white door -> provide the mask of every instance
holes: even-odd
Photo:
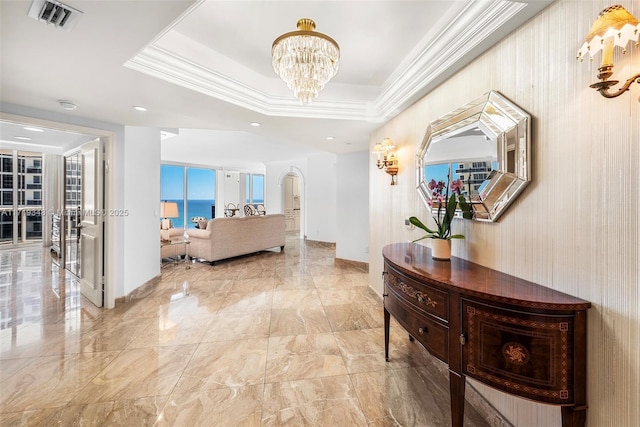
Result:
[[[81,178],[80,249],[81,253],[80,258],[82,267],[80,273],[81,293],[98,307],[103,307],[103,223],[105,213],[103,192],[104,182],[103,144],[100,138],[81,146],[81,167],[82,171]]]

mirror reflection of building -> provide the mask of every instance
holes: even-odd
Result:
[[[496,221],[509,205],[523,191],[530,179],[530,115],[497,92],[491,91],[466,105],[432,121],[429,125],[417,154],[418,192],[425,203],[430,204],[432,195],[428,187],[431,180],[446,182],[450,179],[463,181],[462,193],[471,200],[475,220],[486,221]]]

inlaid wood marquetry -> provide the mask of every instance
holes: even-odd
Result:
[[[478,343],[463,348],[463,356],[466,361],[465,370],[471,376],[500,389],[531,399],[560,404],[567,401],[570,397],[569,386],[569,348],[568,344],[569,324],[565,317],[531,320],[532,313],[522,313],[504,312],[497,308],[489,307],[485,310],[468,304],[473,303],[464,301],[466,317],[463,321],[467,328],[468,339],[470,343]],[[499,347],[502,358],[489,357],[485,355],[495,353],[494,340],[487,340],[488,333],[494,335],[505,342]]]
[[[467,376],[505,392],[535,401],[562,406],[563,426],[584,427],[586,415],[586,311],[590,306],[590,302],[454,257],[449,261],[432,260],[429,248],[413,243],[399,243],[386,246],[383,250],[385,295],[384,304],[385,328],[385,357],[389,360],[389,327],[391,315],[434,356],[448,364],[450,376],[452,426],[462,427],[464,417],[464,389]]]

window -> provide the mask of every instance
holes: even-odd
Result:
[[[260,175],[254,174],[252,177],[252,202],[255,204],[264,204],[264,175]]]
[[[185,169],[183,166],[161,165],[161,202],[164,201],[176,202],[178,205],[178,211],[180,216],[177,218],[171,218],[173,223],[174,227],[179,228],[184,227],[184,218],[183,214],[184,210],[184,189]]]
[[[33,240],[42,238],[42,216],[33,214],[42,208],[42,153],[2,150],[0,154],[0,205],[3,209],[0,221],[0,243],[18,243],[18,240]],[[17,171],[17,179],[14,179],[13,171]],[[26,227],[26,234],[23,235],[23,227]],[[13,234],[17,225],[17,235]],[[12,206],[17,203],[17,207]]]
[[[257,204],[264,204],[264,175],[260,174],[247,174],[246,187],[246,203]]]
[[[187,228],[194,228],[197,224],[197,218],[203,218],[210,219],[215,216],[215,171],[211,169],[196,168],[190,167],[187,170],[187,207],[186,218],[188,218],[187,224]]]
[[[1,171],[11,173],[13,170],[12,155],[3,153],[4,154],[0,154],[2,161],[1,165],[2,167]]]
[[[172,201],[178,204],[179,218],[172,218],[173,226],[177,228],[194,228],[197,223],[190,221],[196,217],[202,217],[208,219],[214,218],[215,212],[215,170],[211,169],[170,165],[161,165],[161,201]]]

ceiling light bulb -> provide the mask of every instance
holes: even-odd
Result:
[[[258,127],[261,126],[261,123],[257,122],[251,122],[250,125],[254,127]]]
[[[326,140],[334,140],[334,137],[333,136],[330,136],[326,137]]]
[[[60,107],[66,110],[74,110],[78,107],[77,104],[73,103],[72,101],[64,100],[58,100],[57,102],[59,103]]]
[[[36,132],[44,132],[44,130],[39,128],[27,126],[26,126],[22,128],[25,130]]]
[[[31,138],[30,137],[20,136],[15,136],[14,139],[22,140],[27,141],[31,140]]]
[[[145,112],[147,111],[147,108],[142,106],[133,106],[134,109],[138,111]]]

